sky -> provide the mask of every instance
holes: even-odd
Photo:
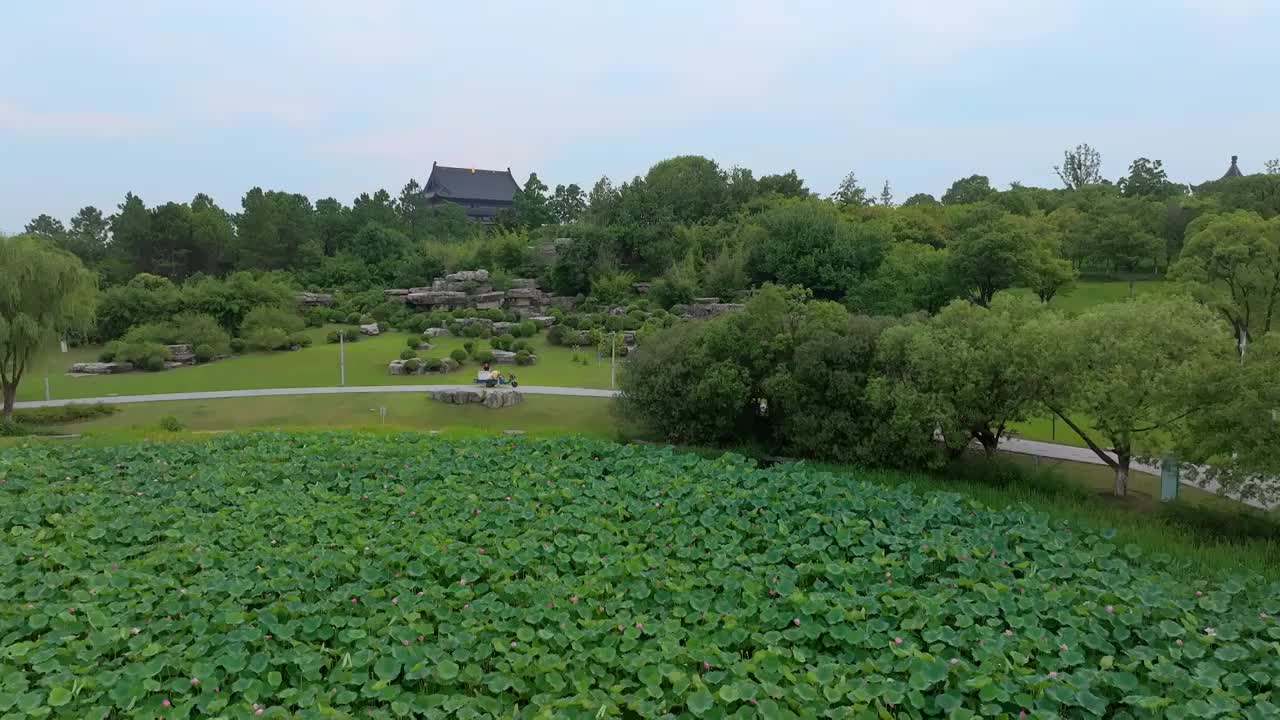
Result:
[[[1248,173],[1280,154],[1280,55],[1274,51],[1280,6],[1275,0],[867,0],[581,1],[450,3],[380,0],[45,0],[0,6],[0,231],[15,232],[40,212],[66,220],[84,204],[112,212],[130,190],[152,205],[206,193],[231,211],[252,186],[342,199],[384,187],[395,195],[410,177],[425,181],[432,163],[511,170],[521,182],[533,171],[549,185],[630,179],[666,156],[698,154],[763,175],[795,169],[815,192],[830,193],[849,170],[875,192],[887,179],[899,201],[918,191],[940,195],[955,178],[983,173],[999,188],[1013,181],[1054,187],[1063,149],[1087,142],[1102,152],[1104,176],[1118,178],[1136,156],[1162,159],[1172,179],[1194,183],[1221,176],[1234,154]]]

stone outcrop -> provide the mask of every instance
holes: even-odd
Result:
[[[380,334],[380,330],[377,323],[359,325],[360,334],[371,336],[376,336]]]
[[[452,273],[432,281],[430,287],[394,288],[384,290],[384,298],[390,302],[401,302],[423,309],[435,311],[448,311],[465,308],[485,309],[508,309],[523,317],[544,314],[548,296],[537,287],[536,279],[522,278],[513,280],[509,290],[494,290],[488,270],[475,270]]]
[[[501,291],[478,293],[471,296],[475,308],[480,309],[498,309],[502,307],[505,300],[509,294]]]
[[[449,310],[468,306],[468,296],[464,291],[428,290],[423,292],[410,292],[405,297],[407,303],[421,307],[425,307],[435,310]]]
[[[295,295],[297,303],[304,306],[330,306],[334,304],[334,298],[332,294],[304,292],[300,292]]]
[[[543,328],[548,328],[556,323],[556,318],[552,316],[547,316],[540,315],[536,316],[532,316],[525,319],[533,322]]]
[[[514,352],[497,349],[492,350],[494,364],[515,364],[516,360],[516,353]]]
[[[430,399],[450,404],[464,405],[469,404],[480,404],[486,407],[493,408],[511,407],[522,402],[522,396],[519,391],[511,389],[465,388],[442,388],[428,391],[427,395]]]
[[[745,306],[743,304],[731,303],[720,303],[697,303],[684,306],[685,310],[682,316],[686,319],[703,319],[713,317],[730,312],[742,310]]]
[[[423,332],[423,336],[427,338],[446,337],[451,335],[450,331],[446,328],[428,328]]]
[[[123,362],[87,362],[85,363],[75,363],[69,368],[69,373],[74,374],[92,374],[96,375],[105,374],[114,374],[133,371],[135,369],[133,363]]]
[[[499,321],[500,322],[493,322],[492,329],[493,334],[499,336],[511,333],[513,326],[514,328],[515,323]]]

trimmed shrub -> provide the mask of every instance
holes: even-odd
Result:
[[[113,341],[106,344],[99,353],[98,358],[99,362],[113,362],[117,355],[122,344],[120,341]]]
[[[512,346],[515,341],[513,336],[509,334],[489,339],[489,343],[492,348],[511,351]]]
[[[437,311],[426,314],[426,327],[446,327],[449,320],[449,314],[444,312]]]
[[[455,320],[447,323],[446,326],[452,336],[461,336],[462,334],[463,326],[461,322]]]
[[[272,328],[281,330],[287,335],[304,330],[306,325],[304,320],[295,309],[276,306],[258,306],[249,311],[241,326],[241,336],[248,337],[256,331],[266,328]]]
[[[419,359],[416,350],[405,349],[400,352],[399,359],[407,361],[413,359]]]
[[[479,363],[489,362],[491,363],[494,359],[494,355],[492,351],[487,349],[478,349],[471,354],[472,359]]]
[[[427,371],[436,372],[440,371],[444,364],[442,359],[438,358],[428,358],[422,361]]]
[[[259,327],[247,334],[245,340],[250,350],[265,351],[285,350],[291,347],[289,340],[289,333],[280,327]]]
[[[562,324],[557,324],[549,327],[547,334],[547,340],[549,344],[557,346],[562,345],[562,340],[566,331],[566,326]]]
[[[538,333],[539,325],[534,322],[526,320],[522,322],[518,323],[517,327],[519,327],[521,331],[521,335],[524,337],[533,337]]]
[[[312,307],[305,311],[304,318],[307,327],[322,327],[329,319],[329,309],[321,307]]]
[[[345,322],[350,325],[358,325],[362,323],[362,317],[360,313],[356,312],[352,312],[345,317]]]
[[[404,353],[402,353],[401,359],[406,360],[404,367],[409,373],[417,373],[422,367],[423,361],[417,357],[407,358],[404,357]]]
[[[229,343],[231,351],[236,354],[243,353],[246,348],[246,342],[241,338],[233,338]],[[337,342],[336,338],[333,342]]]
[[[528,350],[522,349],[516,353],[515,360],[517,365],[522,366],[531,365],[533,356]]]
[[[467,360],[469,353],[465,350],[459,348],[454,350],[450,354],[451,358],[460,365],[464,363]]]
[[[532,347],[526,340],[518,340],[513,343],[509,349],[514,352],[527,351],[532,352]]]
[[[474,341],[469,341],[463,342],[463,348],[469,356],[474,350],[475,346]]]
[[[491,334],[491,330],[486,326],[479,323],[473,323],[462,328],[462,335],[465,337],[477,338],[486,337]]]
[[[185,428],[184,424],[173,415],[166,415],[160,419],[159,424],[160,429],[166,432],[182,432]]]
[[[288,340],[289,347],[294,348],[304,348],[312,346],[312,338],[304,332],[298,332],[289,335]]]
[[[329,332],[326,337],[326,342],[330,344],[337,344],[342,340],[348,343],[357,342],[362,336],[358,327],[342,328]]]
[[[416,351],[421,340],[419,337],[410,337],[406,339],[406,346],[410,349]]]
[[[506,315],[502,309],[489,309],[481,311],[480,316],[495,322],[505,321]]]
[[[196,361],[200,363],[206,363],[211,361],[217,356],[212,346],[208,344],[202,344],[195,347],[193,351]]]

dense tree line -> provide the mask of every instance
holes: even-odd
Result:
[[[621,377],[623,413],[673,441],[701,444],[754,445],[781,452],[878,466],[936,467],[976,443],[991,457],[1014,423],[1052,413],[1074,430],[1115,473],[1116,494],[1125,494],[1133,460],[1169,449],[1208,468],[1228,487],[1253,496],[1276,491],[1275,410],[1280,407],[1280,338],[1268,335],[1248,363],[1241,365],[1233,351],[1228,327],[1207,307],[1184,295],[1098,306],[1077,316],[1064,315],[1033,299],[1001,294],[988,307],[957,299],[932,316],[876,317],[849,312],[842,304],[816,298],[805,288],[766,285],[740,311],[704,322],[682,323],[647,340],[627,363]]]

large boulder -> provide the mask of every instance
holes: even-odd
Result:
[[[446,328],[428,328],[423,333],[423,337],[429,338],[446,337],[451,335],[450,331]]]
[[[384,289],[384,295],[388,298],[395,296],[404,296],[409,294],[410,290],[408,289]]]
[[[112,362],[108,363],[100,362],[87,362],[85,363],[76,363],[71,366],[68,372],[72,374],[113,374],[127,372],[134,370],[134,364],[126,362]]]
[[[460,321],[465,328],[472,325],[478,325],[489,328],[492,331],[495,322],[487,318],[475,317],[465,318]]]
[[[447,282],[488,282],[490,277],[488,271],[483,269],[469,271],[463,271],[447,274],[444,279]]]
[[[510,322],[499,321],[493,323],[492,328],[494,334],[499,336],[510,333],[515,324]]]
[[[553,316],[538,315],[529,317],[527,319],[544,328],[550,327],[556,323],[556,318]]]
[[[308,306],[330,306],[334,304],[334,297],[330,294],[305,292],[300,292],[295,295],[296,302],[301,305]]]
[[[371,336],[376,336],[380,334],[380,330],[377,323],[362,324],[359,327],[361,334]]]
[[[519,391],[511,389],[491,389],[490,388],[443,388],[430,390],[427,394],[430,399],[449,404],[479,404],[491,408],[500,408],[513,406],[522,402],[522,396]]]
[[[443,373],[453,372],[461,367],[460,363],[451,357],[447,356],[441,359],[442,365],[440,372]]]
[[[523,278],[520,278],[511,280],[511,289],[537,289],[537,281],[533,279]]]
[[[530,304],[536,301],[540,301],[543,293],[535,288],[513,288],[504,293],[508,301],[517,301],[523,304]]]
[[[409,374],[405,366],[406,361],[402,360],[394,360],[389,363],[388,368],[389,375],[405,375]]]
[[[195,358],[194,352],[190,344],[176,344],[174,345],[167,345],[166,348],[170,354],[170,360],[175,363],[184,364],[193,362]]]
[[[516,360],[516,353],[514,352],[497,349],[493,349],[492,352],[495,363],[502,364],[515,364]]]
[[[410,292],[406,297],[407,303],[419,306],[424,306],[436,308],[453,308],[465,306],[468,302],[468,297],[465,292],[455,291],[431,290],[424,292]]]

